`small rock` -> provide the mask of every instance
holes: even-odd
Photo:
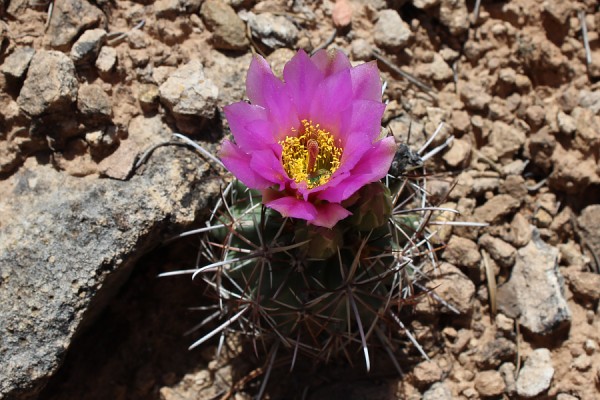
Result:
[[[372,59],[372,46],[367,40],[360,38],[352,41],[351,48],[351,53],[354,60],[362,60],[364,61]]]
[[[213,35],[212,38],[214,47],[218,49],[231,50],[243,50],[247,48],[249,44],[246,34],[246,26],[236,13],[232,7],[219,0],[207,0],[202,4],[200,13],[206,25]]]
[[[561,132],[565,134],[570,135],[575,132],[577,128],[576,123],[573,117],[559,110],[557,117],[558,126]]]
[[[159,92],[161,100],[172,113],[176,120],[177,125],[180,130],[185,133],[195,133],[197,128],[193,123],[198,117],[209,119],[213,117],[215,113],[219,91],[218,87],[210,80],[205,77],[203,67],[199,60],[193,60],[171,73],[169,77],[159,88]]]
[[[514,329],[514,320],[508,317],[501,313],[498,313],[495,318],[495,324],[498,331],[502,332],[505,334],[510,334]]]
[[[467,315],[471,313],[473,309],[473,300],[475,292],[475,288],[470,279],[466,276],[456,267],[446,262],[442,262],[438,267],[432,278],[425,286],[430,289],[435,289],[435,292],[438,296],[457,310],[463,315]],[[426,300],[416,305],[416,311],[427,314],[432,312]],[[455,313],[443,305],[441,312],[446,314],[451,313]]]
[[[295,25],[282,15],[275,15],[269,12],[265,12],[257,15],[248,12],[248,24],[251,30],[252,36],[257,38],[265,45],[273,49],[284,47],[293,47],[298,38],[299,32]]]
[[[549,388],[554,374],[554,369],[552,365],[550,351],[544,348],[540,348],[533,351],[526,360],[523,367],[520,371],[517,379],[516,386],[518,395],[526,398],[530,398],[541,394]]]
[[[501,266],[507,268],[512,267],[515,261],[516,251],[514,247],[502,240],[494,237],[488,234],[484,234],[479,240],[479,244],[486,249],[492,258]]]
[[[456,110],[452,112],[451,126],[457,131],[464,133],[468,132],[471,125],[471,122],[468,113],[462,110]]]
[[[390,9],[386,9],[379,12],[377,21],[374,28],[374,40],[376,45],[380,47],[392,50],[399,50],[405,47],[412,36],[412,33],[408,24],[402,20],[397,11]]]
[[[596,351],[598,346],[597,345],[595,341],[591,339],[587,339],[584,343],[584,347],[583,345],[585,351],[588,355],[592,355]]]
[[[109,78],[115,67],[117,63],[117,52],[114,48],[107,46],[103,46],[100,50],[96,60],[95,65],[101,78],[105,80]]]
[[[598,137],[598,133],[600,130],[600,116],[595,115],[591,110],[580,107],[575,107],[571,114],[576,126],[576,134],[573,147],[585,153],[591,147],[597,146],[600,142],[600,138]]]
[[[600,299],[600,274],[582,271],[575,271],[568,274],[568,279],[569,285],[574,294],[588,301],[595,301]]]
[[[112,116],[112,106],[110,97],[106,93],[99,85],[93,84],[88,85],[83,85],[79,87],[77,102],[77,108],[82,115],[92,120],[109,120]]]
[[[555,136],[548,133],[548,129],[543,128],[529,137],[529,142],[528,149],[531,159],[536,166],[545,172],[549,172],[553,166],[552,156],[557,144]]]
[[[84,29],[93,27],[97,27],[105,23],[106,18],[100,9],[90,3],[86,0],[65,0],[57,1],[54,5],[52,15],[46,34],[46,39],[51,47],[60,50],[67,51],[69,46]]]
[[[441,380],[443,375],[443,372],[436,362],[429,360],[431,361],[424,361],[420,363],[413,369],[413,373],[416,385],[420,387],[425,387],[430,385]]]
[[[571,320],[571,313],[563,293],[563,279],[558,269],[558,250],[542,241],[538,232],[534,228],[531,242],[526,246],[518,250],[514,267],[509,280],[497,289],[497,299],[498,309],[511,318],[519,318],[520,324],[534,334],[546,335],[558,329]]]
[[[484,88],[474,82],[467,82],[459,81],[459,92],[461,99],[465,104],[466,107],[475,111],[482,111],[486,109],[488,105],[492,101],[492,97],[488,94]]]
[[[492,397],[499,396],[505,392],[506,386],[501,374],[497,371],[493,370],[479,372],[475,379],[474,386],[480,396],[485,397]]]
[[[34,116],[66,110],[75,100],[77,96],[78,81],[75,75],[75,68],[72,60],[63,53],[58,51],[37,51],[33,57],[23,86],[17,100],[19,107],[27,114]]]
[[[495,121],[489,139],[490,144],[493,146],[500,158],[505,157],[511,157],[524,145],[526,137],[524,132],[517,128],[509,125],[501,121]]]
[[[484,195],[489,192],[489,193],[496,192],[500,185],[500,178],[488,177],[480,177],[473,179],[472,189],[471,192],[473,196]]]
[[[460,35],[466,32],[469,27],[467,4],[465,0],[441,0],[439,15],[440,22],[447,27],[452,35]]]
[[[520,207],[520,202],[509,195],[502,194],[493,197],[481,206],[475,209],[474,214],[479,221],[491,223],[498,223],[505,217],[516,211]]]
[[[157,85],[153,84],[142,84],[138,90],[138,100],[143,111],[147,112],[155,111],[158,105],[159,93],[159,89]]]
[[[481,256],[476,243],[472,240],[453,235],[447,245],[442,255],[442,258],[452,264],[459,266],[464,266],[470,268],[478,268],[481,260]]]
[[[412,0],[414,7],[421,9],[428,9],[433,7],[439,4],[441,0]]]
[[[556,400],[580,400],[579,398],[566,393],[561,393],[557,395]]]
[[[553,18],[558,24],[563,25],[567,23],[569,18],[572,14],[573,8],[573,4],[566,2],[545,1],[543,4],[543,11]]]
[[[19,47],[6,57],[1,67],[1,70],[7,77],[18,80],[22,79],[25,75],[36,50],[31,47]]]
[[[446,383],[442,382],[438,382],[433,384],[430,389],[423,393],[422,400],[452,400],[453,398],[452,392]]]
[[[154,4],[154,10],[158,18],[165,18],[174,19],[179,15],[184,14],[197,13],[200,7],[202,0],[157,0]]]
[[[147,34],[143,30],[139,29],[133,29],[127,33],[127,41],[131,49],[143,49],[148,47],[149,42],[149,38]]]
[[[506,387],[505,392],[510,396],[514,394],[516,390],[516,385],[515,374],[516,368],[514,364],[510,362],[504,362],[498,369],[502,376],[504,380]]]
[[[453,78],[453,72],[449,65],[445,61],[440,54],[435,53],[433,56],[433,60],[429,67],[431,80],[432,79],[435,81],[445,81],[449,80]]]
[[[353,10],[351,5],[348,2],[348,0],[337,0],[333,8],[332,13],[332,19],[335,27],[339,29],[349,26],[352,21]]]
[[[106,31],[103,29],[89,29],[91,30],[86,30],[74,44],[71,49],[70,55],[75,64],[82,64],[95,62],[100,50],[106,39],[107,35]]]
[[[516,354],[516,345],[511,341],[505,338],[501,337],[490,342],[486,342],[477,354],[475,360],[478,367],[482,369],[495,369],[499,367],[502,362],[513,360]]]
[[[536,127],[541,126],[545,119],[545,109],[540,106],[536,104],[531,106],[527,108],[525,113],[527,120],[531,126]]]
[[[591,157],[585,156],[579,151],[572,149],[566,149],[559,143],[557,143],[550,161],[553,165],[553,169],[549,181],[549,185],[552,189],[564,191],[572,195],[578,194],[585,190],[589,185],[600,183],[600,177],[596,161]]]
[[[592,363],[592,361],[589,356],[585,354],[581,354],[574,359],[572,363],[572,367],[581,372],[586,371],[591,367]]]
[[[463,167],[467,166],[469,164],[471,151],[471,144],[469,140],[465,139],[454,139],[450,148],[442,157],[445,162],[452,168]]]
[[[600,90],[593,91],[585,90],[581,90],[579,93],[579,99],[578,104],[582,107],[590,109],[594,114],[598,114],[600,111]]]

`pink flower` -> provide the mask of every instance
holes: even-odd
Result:
[[[220,153],[221,161],[240,181],[250,188],[262,190],[264,204],[285,216],[307,220],[310,224],[330,228],[351,213],[340,204],[363,186],[386,176],[396,149],[393,137],[379,139],[381,120],[385,107],[381,100],[381,84],[376,63],[372,62],[353,67],[341,51],[329,53],[323,50],[310,57],[301,49],[286,65],[283,72],[284,82],[275,77],[268,64],[262,57],[256,56],[252,61],[247,75],[246,92],[251,104],[240,102],[226,106],[224,110],[235,141],[224,140]]]

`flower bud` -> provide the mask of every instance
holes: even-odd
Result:
[[[322,227],[311,225],[306,225],[296,230],[296,242],[310,241],[303,246],[306,251],[306,255],[308,258],[319,259],[326,259],[336,254],[339,248],[343,246],[343,231],[336,227],[329,229]]]
[[[357,192],[357,196],[352,199],[354,202],[353,207],[350,209],[353,214],[348,220],[349,224],[362,231],[370,230],[378,228],[384,225],[388,220],[392,213],[391,195],[389,189],[382,183],[378,181],[369,184],[363,187]]]

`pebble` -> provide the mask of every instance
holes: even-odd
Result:
[[[585,237],[587,242],[595,254],[600,254],[600,231],[598,228],[600,225],[600,204],[593,204],[586,207],[581,211],[581,215],[577,218],[577,222]]]
[[[583,345],[585,351],[588,355],[592,355],[597,349],[598,346],[597,345],[595,341],[591,339],[587,339],[584,343],[584,347]]]
[[[447,244],[442,255],[442,258],[452,264],[469,268],[478,268],[481,260],[481,255],[475,242],[471,240],[455,235],[453,235]]]
[[[441,0],[439,12],[439,21],[448,28],[451,34],[456,36],[461,35],[466,32],[469,27],[468,12],[467,6],[465,0]]]
[[[47,51],[41,50],[36,52],[31,61],[27,75],[17,100],[18,105],[23,111],[31,116],[38,116],[49,113],[63,111],[75,101],[77,96],[78,82],[75,73],[75,67],[73,61],[63,53],[58,51]]]
[[[9,55],[5,59],[0,69],[5,76],[13,79],[20,80],[24,78],[31,61],[35,53],[35,49],[31,47],[19,47]]]
[[[435,288],[435,292],[439,297],[459,311],[463,315],[469,315],[473,309],[473,302],[475,291],[475,287],[471,280],[456,267],[446,262],[442,262],[438,267],[435,273],[432,274],[431,280],[426,283],[426,287],[433,289]],[[425,314],[438,313],[430,309],[429,302],[423,301],[416,305],[416,312],[421,312]],[[445,314],[451,314],[456,315],[454,312],[443,306],[440,311]]]
[[[449,167],[455,168],[464,167],[468,166],[470,160],[471,150],[471,142],[467,139],[454,139],[449,150],[445,152],[442,158],[447,163]]]
[[[371,60],[372,56],[372,45],[365,39],[360,38],[355,40],[351,44],[351,54],[354,60],[361,60],[365,61],[367,60]]]
[[[478,367],[485,370],[498,368],[502,362],[513,360],[516,354],[516,345],[512,341],[502,337],[501,337],[493,340],[493,341],[484,343],[483,345],[476,354],[475,360]]]
[[[510,362],[502,363],[498,369],[504,380],[506,387],[505,391],[509,396],[514,394],[516,390],[516,383],[515,374],[516,368],[514,364]]]
[[[423,393],[422,400],[453,400],[452,392],[450,388],[446,383],[442,382],[438,382],[433,384],[430,389]]]
[[[103,29],[90,29],[85,31],[73,45],[71,49],[70,55],[75,64],[94,63],[107,37],[107,32]]]
[[[523,367],[520,371],[516,383],[516,387],[518,395],[526,398],[530,398],[541,394],[549,388],[554,374],[554,369],[552,364],[550,351],[544,347],[533,351],[526,360]]]
[[[548,335],[571,321],[571,313],[564,295],[562,284],[563,279],[558,269],[558,249],[545,243],[540,237],[539,232],[535,229],[529,244],[517,251],[516,261],[509,280],[497,289],[497,304],[500,311],[512,318],[520,316],[519,321],[522,326],[532,333],[540,335]]]
[[[449,80],[453,78],[453,71],[440,54],[435,53],[433,56],[433,61],[429,66],[430,74],[431,78],[435,81],[445,81]]]
[[[508,268],[514,265],[516,254],[516,249],[508,243],[498,238],[492,236],[488,234],[485,234],[479,238],[479,244],[486,249],[492,258],[502,267]]]
[[[70,44],[74,42],[78,35],[87,28],[99,26],[105,22],[106,18],[101,10],[86,0],[64,0],[55,2],[46,34],[46,39],[50,47],[60,50],[67,51]]]
[[[570,135],[576,131],[577,127],[574,118],[567,114],[562,111],[558,111],[557,118],[558,126],[561,132],[565,134]]]
[[[282,15],[276,15],[266,12],[256,15],[250,12],[247,15],[248,22],[252,35],[265,45],[273,49],[284,47],[294,47],[299,35],[299,31],[294,24]]]
[[[154,10],[158,18],[166,18],[173,19],[182,14],[188,14],[195,13],[200,9],[201,0],[157,0],[154,4]]]
[[[514,330],[514,320],[501,313],[498,313],[495,318],[495,324],[498,331],[502,332],[506,335],[512,333]]]
[[[521,202],[509,195],[501,194],[493,197],[481,206],[475,209],[474,214],[478,221],[490,223],[499,223],[503,218],[508,216],[518,210]]]
[[[183,133],[195,133],[198,125],[193,123],[199,118],[209,119],[214,117],[219,93],[219,89],[212,81],[205,77],[203,66],[199,60],[192,60],[170,74],[168,78],[159,88],[160,99],[171,112],[175,118],[177,126]]]
[[[90,119],[97,119],[104,120],[112,118],[112,105],[110,97],[106,93],[98,84],[85,84],[79,87],[77,101],[77,108],[82,115]]]
[[[450,123],[455,130],[459,132],[464,133],[468,132],[468,131],[471,126],[471,122],[468,113],[462,110],[457,110],[452,112],[452,115]]]
[[[405,47],[413,35],[408,24],[402,20],[397,11],[390,9],[386,9],[379,12],[377,21],[374,28],[374,40],[376,45],[382,48],[393,50],[399,50]]]
[[[428,386],[435,382],[441,381],[443,374],[442,370],[435,361],[429,360],[419,363],[413,370],[413,374],[415,381],[415,385],[422,387]]]
[[[467,108],[476,111],[484,111],[492,100],[492,98],[486,91],[482,86],[474,82],[467,82],[459,81],[458,87],[461,100],[462,100]]]
[[[207,0],[201,5],[200,13],[205,24],[212,33],[212,39],[213,45],[216,49],[231,50],[243,50],[247,48],[249,44],[246,34],[246,26],[231,6],[219,0]]]
[[[441,0],[412,0],[414,7],[421,9],[428,9],[433,7],[439,5],[440,1]]]
[[[117,63],[117,51],[112,47],[107,46],[103,46],[100,51],[96,59],[95,65],[101,78],[107,80],[110,76],[114,70]]]
[[[496,151],[499,157],[512,157],[524,145],[526,138],[525,133],[516,127],[509,125],[501,121],[494,121],[491,133],[490,134],[489,141]]]
[[[137,97],[141,107],[144,112],[148,112],[155,111],[158,105],[159,95],[159,90],[157,85],[153,84],[142,84],[139,88]]]
[[[569,286],[575,295],[588,301],[596,301],[600,299],[600,274],[584,271],[575,271],[569,273],[568,276]]]
[[[483,397],[490,397],[499,396],[504,393],[506,389],[506,385],[500,372],[493,370],[489,370],[487,371],[483,371],[478,373],[475,379],[474,386],[479,395]]]

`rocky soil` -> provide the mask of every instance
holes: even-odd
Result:
[[[454,137],[449,149],[428,161],[430,195],[462,213],[454,221],[486,222],[489,227],[440,227],[437,236],[439,268],[427,285],[459,314],[430,296],[418,304],[409,327],[431,360],[425,360],[408,344],[400,378],[382,361],[372,374],[338,363],[316,369],[301,363],[295,373],[277,367],[266,395],[271,398],[346,399],[600,399],[600,7],[596,0],[562,1],[513,0],[480,2],[461,0],[287,0],[95,0],[0,0],[0,399],[250,399],[264,377],[263,363],[234,340],[227,342],[221,358],[215,358],[216,343],[189,352],[185,349],[200,334],[182,335],[202,319],[202,313],[187,308],[208,303],[188,277],[155,280],[160,272],[193,266],[199,244],[193,238],[161,246],[165,239],[198,225],[217,196],[225,174],[171,135],[179,131],[214,152],[227,131],[222,106],[244,98],[245,74],[253,53],[263,54],[277,72],[299,47],[309,52],[322,47],[343,49],[355,63],[376,59],[387,86],[383,97],[388,103],[382,126],[411,147],[418,149],[442,122],[446,122],[434,145]]]

